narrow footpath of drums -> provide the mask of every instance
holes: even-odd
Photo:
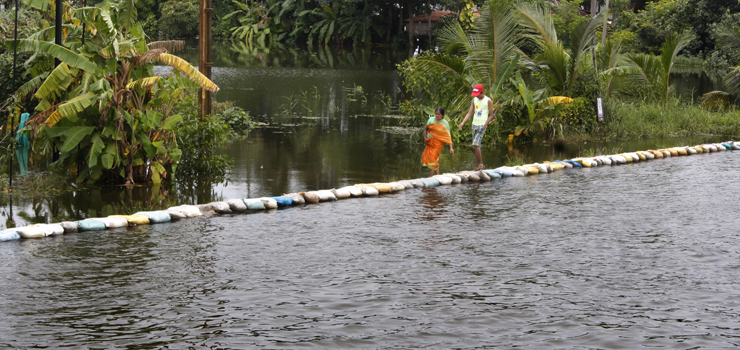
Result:
[[[566,168],[596,167],[606,165],[616,165],[655,159],[731,150],[740,150],[740,142],[729,141],[724,143],[706,144],[655,150],[641,151],[595,157],[548,161],[511,167],[504,166],[495,169],[476,171],[462,171],[455,174],[450,173],[424,178],[386,183],[366,183],[334,189],[292,193],[281,196],[230,200],[197,205],[182,205],[169,208],[165,210],[138,212],[131,215],[120,215],[48,224],[35,224],[17,228],[0,230],[0,241],[36,238],[85,231],[94,231],[140,225],[166,223],[175,220],[206,215],[245,213],[303,204],[311,204],[353,197],[374,196],[410,189],[473,182],[487,181],[515,176],[524,176],[542,173],[548,173]]]

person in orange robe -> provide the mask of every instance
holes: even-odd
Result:
[[[422,155],[422,165],[430,169],[430,178],[435,174],[439,175],[439,156],[445,144],[449,145],[451,155],[454,155],[453,145],[448,122],[444,118],[444,109],[440,107],[436,109],[434,117],[430,117],[424,128],[426,147]]]

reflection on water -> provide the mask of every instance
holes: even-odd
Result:
[[[0,243],[0,292],[0,348],[66,347],[75,348],[244,348],[487,349],[728,349],[737,347],[740,278],[738,220],[729,207],[740,195],[737,152],[722,152],[605,167],[561,170],[550,174],[405,191],[373,198],[357,198],[255,213],[183,220],[167,224]]]
[[[206,203],[217,200],[279,195],[283,193],[330,188],[359,183],[416,178],[427,175],[419,165],[424,145],[418,130],[410,135],[390,131],[392,127],[408,125],[407,120],[390,116],[379,117],[403,99],[400,89],[402,82],[394,67],[399,58],[389,51],[364,50],[353,52],[334,52],[323,50],[311,53],[290,51],[248,52],[238,46],[221,45],[214,49],[213,79],[222,89],[216,98],[223,101],[230,100],[249,111],[254,118],[268,125],[251,133],[248,139],[231,144],[222,151],[235,161],[228,181],[214,185],[205,181],[179,181],[173,185],[159,188],[137,187],[130,189],[111,187],[87,189],[49,198],[18,198],[13,208],[12,223],[19,226],[31,223],[54,222],[164,208],[172,205]],[[598,145],[568,145],[565,149],[539,144],[507,150],[504,146],[484,148],[484,162],[490,169],[503,165],[507,158],[521,158],[525,163],[575,157],[585,151],[602,147],[602,152],[613,152],[615,147],[625,151],[722,141],[720,137],[696,137],[678,139],[644,140]],[[441,154],[442,172],[475,169],[471,148],[458,145],[455,155]],[[196,63],[197,47],[191,46],[181,55]],[[10,216],[10,209],[2,209],[0,216],[7,221]],[[0,197],[0,208],[10,208],[6,198]],[[283,113],[293,104],[299,113]]]

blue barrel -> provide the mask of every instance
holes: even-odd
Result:
[[[279,207],[290,206],[293,204],[293,201],[291,197],[287,196],[276,196],[274,197],[268,197],[276,200]]]
[[[574,166],[575,167],[581,168],[584,166],[579,162],[578,162],[571,160],[566,160],[563,162],[566,162]]]
[[[16,240],[20,239],[20,236],[18,232],[10,229],[0,230],[0,241],[5,241]]]
[[[86,220],[81,220],[76,222],[78,227],[78,231],[82,232],[83,231],[96,231],[105,230],[106,228],[105,224],[103,221],[92,219],[84,219]]]
[[[440,186],[440,182],[438,179],[432,178],[421,178],[420,180],[424,183],[424,187],[433,187]]]
[[[171,221],[171,217],[168,212],[161,210],[163,211],[144,211],[138,212],[133,215],[135,215],[139,214],[147,216],[148,219],[149,217],[150,224],[163,223],[169,222]]]
[[[266,209],[263,202],[259,199],[258,198],[254,198],[252,199],[243,199],[248,209],[253,210],[264,210]]]

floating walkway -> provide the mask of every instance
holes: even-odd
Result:
[[[165,223],[176,220],[206,215],[241,213],[305,204],[310,204],[354,197],[376,196],[414,188],[431,187],[469,182],[489,181],[506,177],[531,175],[541,173],[548,173],[566,168],[596,167],[606,165],[616,165],[655,159],[731,150],[740,150],[740,142],[729,141],[724,143],[704,144],[691,147],[677,147],[665,149],[631,152],[606,156],[584,157],[567,160],[557,160],[511,167],[504,166],[495,169],[476,171],[462,171],[455,174],[449,173],[426,178],[385,183],[368,183],[334,189],[292,193],[280,196],[245,199],[236,199],[199,205],[184,205],[172,207],[165,210],[137,212],[131,215],[119,215],[49,224],[36,224],[18,228],[0,230],[0,241],[37,238],[86,231],[95,231],[140,225]]]

